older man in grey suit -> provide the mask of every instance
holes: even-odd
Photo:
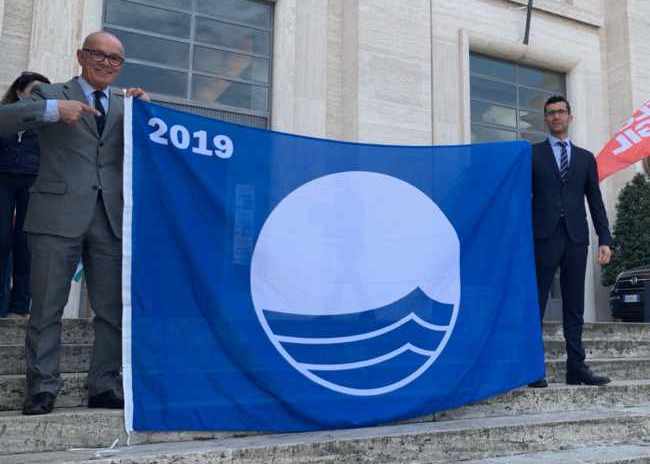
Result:
[[[108,32],[96,32],[87,37],[77,55],[82,71],[81,76],[64,83],[40,86],[34,91],[32,100],[0,107],[0,133],[13,133],[21,129],[37,129],[42,152],[39,176],[30,192],[30,203],[24,228],[27,233],[32,257],[32,284],[33,302],[26,340],[27,386],[23,415],[49,414],[62,385],[59,369],[62,312],[69,293],[71,280],[80,258],[84,264],[90,300],[94,313],[95,340],[88,381],[89,407],[123,408],[120,380],[121,356],[121,252],[123,140],[123,99],[109,89],[121,70],[124,60],[124,49],[118,38]],[[128,89],[127,94],[148,99],[142,89]]]

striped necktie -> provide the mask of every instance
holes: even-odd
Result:
[[[567,148],[567,142],[560,141],[555,144],[560,146],[561,150],[560,159],[560,176],[563,181],[565,180],[568,173],[569,165],[568,155]]]

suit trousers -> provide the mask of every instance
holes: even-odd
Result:
[[[567,372],[574,372],[584,367],[585,353],[582,341],[582,334],[584,322],[584,296],[587,255],[587,244],[573,242],[569,236],[565,222],[562,218],[554,232],[549,238],[535,241],[535,256],[539,304],[542,320],[555,273],[559,266],[562,301],[563,329],[567,353]]]
[[[79,261],[83,262],[90,302],[95,315],[93,323],[95,336],[88,380],[89,395],[93,396],[111,390],[121,397],[120,371],[121,367],[121,325],[122,311],[121,288],[121,268],[122,252],[121,241],[112,232],[100,192],[91,223],[85,233],[79,237],[72,238],[43,234],[29,234],[29,243],[32,255],[32,281],[33,304],[26,338],[27,394],[32,395],[42,392],[49,392],[57,396],[62,387],[60,368],[62,314],[69,295],[72,279]]]
[[[30,279],[30,259],[26,235],[23,231],[23,226],[27,209],[29,196],[28,189],[34,182],[36,175],[0,173],[0,280],[3,284],[0,288],[0,318],[8,312],[23,314],[28,314],[31,296],[29,283]],[[7,293],[6,284],[10,279],[13,283],[10,293]],[[11,256],[12,262],[8,263]]]

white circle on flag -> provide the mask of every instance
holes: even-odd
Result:
[[[287,362],[310,380],[326,388],[348,395],[370,396],[388,393],[411,383],[432,365],[446,346],[456,323],[461,295],[460,270],[460,242],[453,226],[438,206],[424,193],[409,183],[388,175],[362,171],[348,171],[320,177],[301,186],[285,197],[268,216],[259,234],[251,261],[251,295],[258,319],[270,341]],[[363,333],[341,334],[346,329],[336,326],[337,317],[348,322],[355,314],[387,314],[381,309],[396,304],[420,291],[426,298],[450,309],[444,316],[444,323],[427,321],[412,311],[397,320],[387,320],[383,326],[374,319],[373,329]],[[354,356],[354,347],[372,346],[376,350],[381,337],[389,337],[402,328],[401,337],[406,333],[423,333],[421,339],[407,340],[387,353],[375,353],[372,358],[343,362],[339,360],[312,359],[308,362],[297,357],[308,357],[322,349],[322,353],[345,352]],[[382,381],[369,374],[390,366],[407,370],[398,377]],[[311,334],[309,323],[327,319],[337,333],[329,336],[319,327],[313,327],[316,336]],[[429,342],[434,331],[440,341],[435,348],[420,348]],[[283,333],[274,330],[270,315],[281,324]],[[419,324],[415,331],[403,332],[405,324]],[[398,357],[410,355],[409,362],[396,365]]]

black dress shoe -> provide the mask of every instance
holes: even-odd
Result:
[[[543,378],[529,384],[528,383],[528,387],[533,388],[544,388],[548,387],[548,384],[545,378]]]
[[[566,383],[570,385],[587,385],[600,386],[605,385],[611,382],[611,378],[604,376],[600,376],[593,373],[587,366],[583,368],[575,371],[568,371],[566,377]]]
[[[113,391],[105,391],[103,393],[89,397],[88,406],[90,408],[119,409],[124,409],[124,400],[116,395]]]
[[[42,392],[34,395],[25,401],[22,412],[23,415],[41,415],[50,413],[53,409],[56,398],[54,394],[47,392]]]

